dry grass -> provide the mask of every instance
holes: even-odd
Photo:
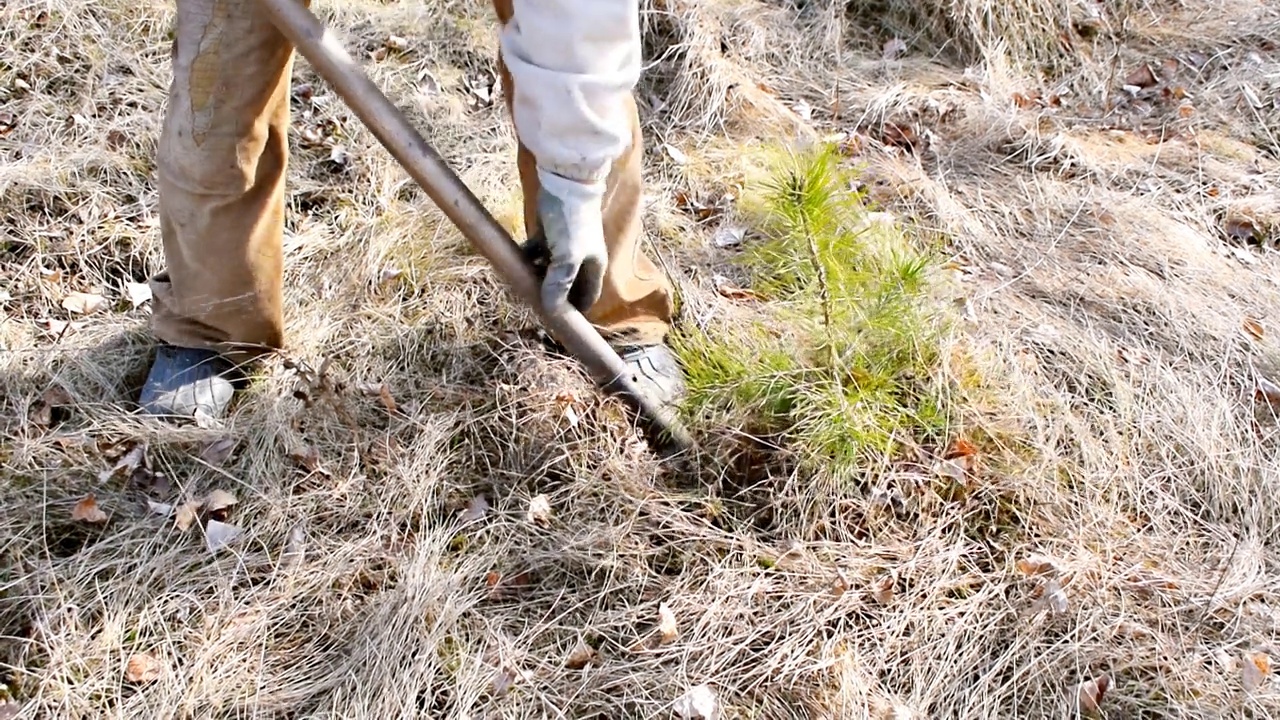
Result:
[[[653,0],[645,17],[651,65],[645,84],[653,244],[682,287],[686,325],[748,313],[713,290],[728,253],[710,244],[720,218],[701,223],[680,208],[758,175],[757,159],[773,143],[843,132],[871,196],[922,241],[944,240],[953,277],[936,292],[961,300],[963,322],[942,342],[936,378],[958,419],[950,432],[981,449],[963,487],[941,491],[930,471],[942,447],[886,455],[825,508],[806,505],[808,476],[773,451],[721,463],[739,428],[701,426],[712,451],[689,468],[659,467],[573,367],[546,354],[494,277],[339,103],[298,99],[288,236],[288,352],[255,383],[224,428],[169,428],[125,413],[147,364],[146,306],[131,308],[126,289],[160,267],[152,163],[167,79],[169,4],[11,0],[0,8],[0,119],[15,126],[0,138],[0,350],[0,682],[31,718],[270,717],[667,717],[675,697],[708,682],[733,718],[1070,717],[1077,683],[1107,675],[1106,717],[1272,717],[1280,714],[1274,681],[1246,690],[1248,652],[1279,654],[1280,452],[1273,410],[1253,392],[1261,377],[1280,382],[1280,267],[1272,246],[1280,231],[1279,10],[1263,0],[931,2],[844,3]],[[368,65],[501,219],[519,227],[512,135],[501,110],[468,89],[491,81],[495,39],[481,3],[319,4],[319,10],[370,53],[394,32],[411,46]],[[173,502],[217,488],[239,496],[227,519],[247,533],[220,553],[147,510],[147,499]],[[1046,582],[1017,568],[1035,553],[1053,558],[1067,606],[1059,613],[1036,602]],[[145,442],[150,471],[100,481],[117,454]],[[110,306],[83,318],[60,307],[68,291],[101,292]],[[1120,87],[1142,61],[1173,78],[1136,96]],[[661,602],[675,613],[679,636],[663,646],[633,650],[657,630]],[[145,685],[125,681],[127,659],[139,652],[160,662],[159,678]],[[72,505],[91,492],[111,518],[101,527],[71,521]],[[341,137],[307,148],[302,133],[324,118]],[[585,670],[564,667],[580,640],[599,650]],[[201,460],[208,445],[226,437],[238,444],[224,462]],[[478,493],[492,507],[468,525],[459,515]],[[526,518],[531,497],[549,498],[549,523]],[[877,513],[885,492],[903,497],[901,513]],[[385,383],[399,407],[390,413],[370,387]],[[673,164],[659,142],[680,146],[689,162]],[[886,61],[883,44],[897,36],[908,48]],[[329,143],[344,144],[352,160],[335,166]],[[1247,317],[1261,320],[1261,339],[1242,331]]]

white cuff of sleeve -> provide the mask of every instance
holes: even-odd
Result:
[[[560,199],[567,208],[593,208],[596,213],[602,213],[603,200],[606,188],[605,180],[599,180],[591,182],[582,182],[565,177],[545,168],[539,167],[537,171],[541,186],[547,193]]]

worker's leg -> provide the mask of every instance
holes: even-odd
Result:
[[[231,397],[231,386],[221,375],[231,364],[249,360],[282,344],[281,285],[284,184],[288,151],[289,81],[294,49],[253,0],[177,0],[172,82],[158,152],[159,212],[166,268],[153,279],[154,332],[162,344],[143,396],[143,405],[153,412],[189,415],[197,405],[212,415],[220,414]]]
[[[660,344],[668,331],[673,309],[672,290],[667,278],[641,250],[642,167],[643,141],[634,101],[629,99],[627,111],[633,138],[632,146],[614,164],[608,177],[603,210],[605,239],[610,258],[601,296],[585,316],[614,344]],[[536,203],[539,186],[535,159],[523,143],[519,143],[517,161],[524,199],[526,233],[531,236],[539,228]],[[498,61],[508,112],[511,108],[513,87],[512,79],[500,57]],[[499,21],[505,24],[513,14],[512,0],[493,0]]]
[[[669,280],[641,250],[642,224],[642,173],[643,139],[634,99],[628,98],[628,113],[633,143],[614,164],[607,178],[603,210],[604,234],[609,256],[601,296],[585,315],[601,333],[661,394],[670,398],[680,392],[679,370],[663,342],[669,330],[673,312],[673,291]],[[527,235],[532,236],[539,226],[536,204],[539,183],[535,158],[523,143],[518,143],[517,162],[524,200],[524,216]],[[498,63],[509,113],[513,102],[513,80],[499,56]],[[504,24],[513,17],[513,0],[493,0],[499,21]]]

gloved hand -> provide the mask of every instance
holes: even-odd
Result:
[[[539,169],[541,187],[536,200],[540,229],[538,236],[530,239],[527,250],[531,256],[545,255],[547,265],[542,284],[542,304],[548,311],[558,312],[567,301],[584,314],[598,299],[601,293],[608,259],[604,238],[602,212],[604,182],[580,182]]]

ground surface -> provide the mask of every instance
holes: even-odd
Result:
[[[788,458],[787,446],[743,456],[736,411],[698,416],[708,452],[676,470],[660,466],[573,369],[530,339],[531,319],[326,88],[299,62],[287,251],[289,351],[268,366],[223,427],[170,428],[126,414],[148,362],[147,303],[136,286],[159,267],[153,158],[168,79],[168,3],[7,0],[0,7],[0,701],[0,717],[83,718],[671,717],[688,691],[704,683],[729,718],[1063,717],[1096,704],[1105,717],[1274,717],[1280,706],[1268,662],[1280,652],[1280,445],[1268,396],[1280,402],[1277,227],[1280,222],[1280,9],[1271,2],[891,2],[863,4],[657,1],[645,7],[648,68],[641,96],[648,140],[650,246],[682,288],[682,334],[731,327],[768,309],[751,294],[724,290],[737,251],[716,241],[750,220],[723,196],[749,181],[757,148],[835,141],[879,210],[940,259],[929,285],[953,315],[928,371],[948,410],[941,438],[902,440],[839,476]],[[501,220],[519,229],[512,135],[493,87],[494,33],[487,6],[460,2],[321,3],[316,7]],[[211,552],[231,525],[240,535]]]

